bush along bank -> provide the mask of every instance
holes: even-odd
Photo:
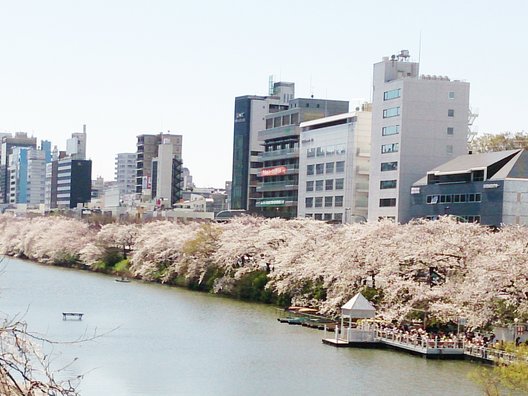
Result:
[[[446,324],[454,317],[465,317],[469,328],[485,327],[491,323],[508,322],[512,317],[526,320],[528,312],[528,267],[524,264],[528,259],[524,241],[528,240],[528,229],[509,225],[495,231],[473,224],[460,224],[447,218],[436,221],[420,221],[404,225],[383,222],[337,226],[306,219],[285,220],[242,217],[225,224],[157,221],[140,225],[120,224],[92,225],[76,220],[57,217],[18,218],[2,215],[0,219],[0,253],[55,265],[87,266],[92,270],[184,287],[254,301],[284,305],[292,304],[313,307],[328,315],[338,314],[339,307],[357,292],[362,291],[376,305],[379,315],[388,320],[412,319],[419,312],[427,311],[429,320]]]

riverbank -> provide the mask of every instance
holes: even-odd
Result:
[[[0,252],[15,257],[25,257],[42,263],[67,266],[88,266],[89,270],[123,274],[139,279],[229,296],[236,298],[286,306],[291,304],[311,307],[326,315],[337,315],[341,306],[355,293],[362,292],[376,307],[378,316],[388,320],[422,320],[426,312],[428,325],[444,324],[463,318],[468,328],[483,328],[495,322],[510,323],[515,317],[522,323],[528,316],[528,302],[524,295],[523,279],[528,278],[528,253],[519,242],[528,239],[528,230],[520,227],[506,227],[497,232],[472,224],[458,224],[449,219],[401,225],[385,222],[337,226],[304,219],[286,220],[243,217],[224,224],[204,223],[175,223],[160,221],[139,225],[123,224],[91,225],[75,220],[56,217],[25,219],[0,216]]]

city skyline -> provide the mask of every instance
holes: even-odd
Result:
[[[248,6],[246,2],[234,1],[228,6],[211,2],[196,4],[176,4],[160,0],[155,6],[136,1],[92,2],[88,5],[57,1],[45,4],[32,1],[23,4],[3,3],[0,14],[1,49],[5,60],[0,67],[0,107],[2,111],[0,132],[25,131],[39,139],[46,139],[64,150],[67,137],[87,126],[87,157],[93,159],[93,176],[113,180],[116,153],[135,152],[136,135],[164,132],[183,135],[183,162],[193,175],[196,185],[221,187],[231,176],[234,97],[248,94],[267,95],[268,75],[274,75],[276,80],[296,83],[296,97],[349,100],[352,108],[371,97],[372,64],[408,48],[414,61],[420,60],[420,74],[441,74],[471,83],[470,106],[481,113],[475,124],[481,132],[521,131],[525,129],[523,120],[525,81],[520,78],[526,54],[519,52],[526,31],[522,18],[528,6],[520,1],[508,1],[498,10],[483,3],[446,1],[441,5],[412,1],[394,3],[385,1],[374,4],[351,4],[339,0],[324,8],[314,1],[281,3],[276,1]]]

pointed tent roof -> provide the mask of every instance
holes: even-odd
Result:
[[[341,307],[341,315],[353,318],[373,318],[375,315],[375,308],[361,293],[357,293],[354,297]]]

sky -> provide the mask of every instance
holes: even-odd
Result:
[[[183,135],[183,160],[198,187],[221,187],[231,179],[234,97],[245,95],[267,95],[269,75],[276,81],[296,82],[296,96],[350,100],[352,109],[361,101],[370,99],[372,64],[403,49],[409,50],[413,61],[421,60],[420,73],[442,75],[471,82],[470,106],[480,114],[474,126],[481,134],[526,130],[528,80],[526,76],[528,24],[528,1],[455,0],[429,1],[271,0],[194,1],[162,0],[18,1],[0,0],[0,132],[25,131],[39,139],[47,139],[64,151],[67,138],[86,124],[88,136],[87,151],[93,162],[93,175],[113,181],[115,157],[118,152],[135,152],[136,136],[140,134],[166,132]]]

